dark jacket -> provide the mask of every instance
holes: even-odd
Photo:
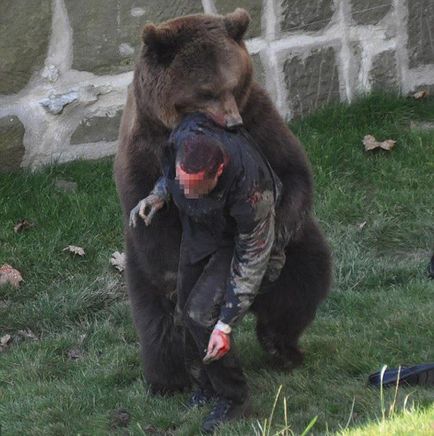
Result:
[[[282,184],[252,139],[243,128],[232,131],[221,128],[204,114],[196,113],[187,116],[172,133],[169,140],[170,145],[165,151],[163,166],[163,177],[158,180],[153,192],[166,197],[170,195],[179,210],[183,228],[183,252],[188,253],[190,263],[194,263],[210,255],[223,246],[234,246],[234,251],[225,304],[221,310],[220,321],[232,325],[247,311],[257,293],[267,265],[274,238],[274,212]],[[177,150],[180,144],[190,139],[193,135],[206,142],[209,137],[219,142],[227,158],[224,170],[215,188],[208,194],[198,199],[187,199],[175,177],[175,160]]]

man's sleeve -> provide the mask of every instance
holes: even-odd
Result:
[[[163,150],[161,162],[162,172],[163,175],[157,180],[153,188],[150,193],[158,196],[162,198],[167,204],[170,199],[170,194],[168,188],[168,178],[174,176],[174,164],[175,160],[173,147],[170,143],[169,145],[165,146]]]
[[[166,202],[167,204],[170,199],[170,195],[168,189],[167,182],[167,178],[163,175],[158,179],[150,193],[156,195],[161,198]]]
[[[246,200],[236,202],[230,209],[230,213],[237,223],[238,233],[235,241],[235,245],[226,297],[226,303],[222,306],[219,319],[220,322],[232,326],[245,314],[255,298],[266,270],[271,250],[274,240],[274,200],[273,191],[255,192]]]

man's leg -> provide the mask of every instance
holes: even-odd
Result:
[[[181,247],[177,283],[177,304],[175,312],[175,324],[183,327],[184,345],[184,358],[186,368],[194,385],[198,386],[200,391],[195,391],[190,401],[190,406],[201,405],[205,403],[214,393],[212,386],[205,371],[203,369],[203,365],[194,340],[189,331],[183,324],[182,315],[187,300],[191,292],[202,273],[210,257],[193,264],[189,263],[185,250]]]
[[[224,301],[233,253],[233,248],[222,248],[212,255],[202,273],[191,291],[184,307],[183,315],[185,326],[195,341],[196,355],[202,359],[205,355],[211,332],[218,319],[221,307]],[[216,393],[220,396],[239,404],[244,402],[248,395],[247,383],[234,348],[233,338],[230,351],[222,358],[205,366],[201,361],[201,367],[207,375]]]

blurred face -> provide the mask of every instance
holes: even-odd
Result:
[[[217,184],[219,178],[223,171],[223,164],[221,164],[217,171],[215,175],[211,177],[206,177],[205,170],[198,173],[192,174],[185,172],[177,163],[176,168],[176,179],[179,183],[183,191],[186,198],[193,199],[197,199],[205,196],[213,190]]]

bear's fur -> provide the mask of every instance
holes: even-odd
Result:
[[[281,240],[285,240],[287,261],[279,279],[263,294],[258,295],[252,307],[257,319],[257,336],[264,349],[282,361],[302,362],[302,355],[298,347],[298,338],[314,317],[318,305],[330,289],[331,264],[329,248],[311,214],[312,198],[312,176],[303,148],[280,116],[264,89],[252,79],[252,62],[242,38],[249,24],[249,15],[244,9],[238,9],[225,17],[202,14],[180,17],[158,25],[148,24],[143,31],[143,47],[135,68],[133,83],[130,87],[120,129],[120,142],[115,164],[115,178],[123,210],[127,259],[126,274],[132,313],[141,346],[145,377],[154,392],[163,393],[181,389],[188,385],[188,377],[184,366],[181,337],[173,323],[173,312],[176,299],[175,291],[181,229],[176,207],[167,207],[159,212],[148,228],[141,220],[135,228],[128,227],[129,212],[140,200],[147,196],[161,173],[161,153],[171,131],[187,112],[205,111],[222,125],[230,126],[242,122],[250,134],[259,145],[283,183],[283,199],[276,213],[276,228]]]

